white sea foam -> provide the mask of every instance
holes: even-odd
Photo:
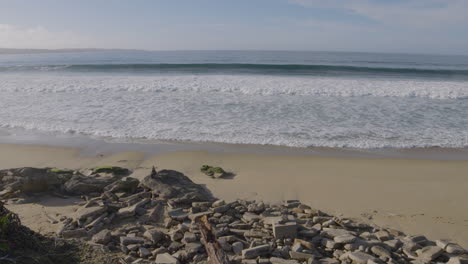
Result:
[[[342,78],[319,77],[279,76],[231,75],[182,75],[128,76],[115,75],[101,76],[78,76],[74,75],[64,76],[34,74],[29,76],[11,75],[1,75],[0,91],[35,92],[65,92],[72,93],[95,92],[187,92],[232,93],[250,95],[304,95],[327,96],[341,96],[345,97],[356,96],[405,97],[419,97],[435,99],[459,99],[468,98],[468,81],[405,80],[397,79]]]
[[[39,74],[24,75],[2,74],[0,78],[0,126],[84,134],[120,138],[147,138],[169,140],[207,141],[250,144],[266,144],[305,147],[312,146],[371,148],[382,147],[426,147],[430,146],[457,147],[467,146],[468,124],[468,83],[452,81],[387,80],[379,79],[349,79],[339,78],[221,75],[180,75],[132,76],[92,74],[92,76]]]

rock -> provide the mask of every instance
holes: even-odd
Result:
[[[190,232],[185,232],[185,233],[182,239],[182,243],[186,244],[197,241],[197,238],[195,234]]]
[[[242,257],[245,259],[252,259],[262,255],[267,254],[270,250],[270,246],[266,244],[264,245],[262,245],[254,247],[247,249],[242,250]]]
[[[163,253],[161,254],[157,254],[155,262],[155,264],[179,264],[179,263],[178,259],[174,257],[167,253]]]
[[[120,241],[121,245],[126,246],[132,244],[144,244],[145,242],[144,238],[140,237],[130,237],[122,236],[121,238],[120,236]]]
[[[64,230],[61,232],[61,236],[64,238],[77,238],[84,237],[88,236],[88,233],[86,229],[84,228],[79,228],[81,229],[69,230]]]
[[[0,170],[0,190],[2,190],[0,196],[7,198],[9,194],[13,194],[17,192],[22,193],[30,193],[43,192],[55,189],[59,189],[62,184],[68,179],[68,175],[62,175],[51,173],[49,169],[45,168],[37,168],[26,167],[22,168],[18,168],[5,170]]]
[[[363,252],[357,251],[355,252],[350,252],[348,255],[349,259],[350,259],[354,262],[352,263],[361,264],[367,264],[369,260],[370,261],[375,259],[374,257],[370,255]]]
[[[212,207],[214,208],[218,207],[223,206],[226,204],[224,200],[218,200],[212,203]]]
[[[299,264],[299,262],[295,260],[287,260],[282,258],[272,257],[269,259],[270,263],[275,264]]]
[[[162,231],[154,230],[148,230],[142,235],[151,241],[156,244],[164,238],[164,233],[160,232]]]
[[[328,238],[333,239],[338,236],[352,235],[353,234],[349,231],[344,229],[326,228],[323,228],[323,230],[321,233],[321,235]]]
[[[213,199],[212,194],[200,185],[196,184],[183,174],[179,172],[171,170],[160,170],[155,177],[147,176],[142,180],[141,185],[152,190],[153,193],[165,199],[172,199],[177,204],[190,204],[193,202],[211,201]]]
[[[329,249],[334,249],[338,247],[340,245],[338,244],[333,240],[325,238],[321,240],[321,245],[322,245]]]
[[[291,258],[293,259],[300,260],[304,260],[313,259],[315,255],[301,252],[290,251],[289,253]]]
[[[106,229],[104,229],[99,232],[92,237],[92,240],[94,243],[101,244],[105,245],[110,242],[112,236],[110,231]]]
[[[91,176],[77,175],[73,175],[73,177],[64,184],[64,188],[67,193],[75,195],[80,195],[94,193],[100,193],[104,191],[104,187],[112,183],[119,178],[113,177],[103,177]]]
[[[419,252],[418,257],[425,261],[431,261],[436,258],[440,256],[443,253],[443,249],[437,246],[429,246],[422,248]]]
[[[370,248],[371,252],[380,257],[391,258],[391,253],[386,249],[380,246],[377,245]]]
[[[180,221],[182,221],[188,217],[189,213],[184,211],[183,209],[179,208],[178,209],[170,210],[168,213],[169,217],[170,217],[175,220]]]
[[[456,257],[451,257],[447,263],[445,264],[468,264],[468,257],[462,257],[458,256]]]
[[[135,193],[139,184],[140,183],[138,179],[130,177],[124,177],[104,187],[104,191],[115,193],[117,192],[134,193]]]
[[[243,248],[244,250],[244,245],[240,242],[234,242],[232,245],[232,251],[237,255],[241,255],[242,253]]]
[[[194,254],[200,252],[202,250],[203,246],[201,243],[197,242],[190,242],[185,245],[185,250],[190,254]]]
[[[352,235],[348,234],[349,235],[342,235],[336,236],[335,235],[334,240],[336,243],[345,244],[353,243],[356,239],[356,237]]]
[[[455,254],[457,255],[466,253],[467,251],[460,246],[456,244],[452,243],[450,243],[450,244],[446,246],[445,251],[450,254]]]
[[[94,174],[99,173],[106,173],[118,175],[127,175],[131,172],[128,169],[116,166],[105,166],[101,167],[96,167],[92,169],[92,173]]]
[[[383,230],[376,232],[375,235],[380,241],[386,241],[390,239],[390,235],[387,231]]]
[[[315,260],[311,263],[307,263],[310,264],[340,264],[340,261],[337,260],[332,258],[322,258],[324,259]]]
[[[273,223],[273,233],[275,238],[277,239],[292,238],[292,239],[296,238],[297,234],[297,223],[294,221],[290,221],[292,222],[287,222],[283,224],[277,223]]]
[[[140,247],[139,250],[139,256],[143,258],[146,258],[151,255],[151,253],[148,249],[144,247]]]
[[[245,212],[242,217],[246,222],[253,222],[258,221],[263,218],[259,215],[253,213],[247,212]]]

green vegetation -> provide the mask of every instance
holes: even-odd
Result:
[[[74,171],[73,170],[61,169],[50,169],[50,172],[57,174],[73,174]]]
[[[129,174],[129,170],[128,169],[116,166],[105,166],[103,167],[97,167],[93,169],[93,172],[96,173],[105,173],[122,174]]]
[[[226,171],[220,167],[214,167],[207,165],[203,165],[200,170],[205,174],[208,176],[216,178],[223,177],[225,174],[226,176]]]

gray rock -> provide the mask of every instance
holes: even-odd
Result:
[[[252,259],[265,254],[269,253],[270,249],[270,246],[266,244],[267,245],[262,245],[247,249],[242,250],[242,257],[245,259]]]
[[[467,251],[460,246],[456,244],[452,243],[448,245],[447,246],[445,249],[446,252],[450,254],[457,254],[457,255],[466,253]]]
[[[203,246],[201,243],[197,242],[192,242],[185,245],[185,249],[187,252],[187,253],[191,254],[200,252],[202,250]]]
[[[423,248],[419,251],[418,252],[418,257],[426,261],[431,261],[436,258],[440,256],[443,252],[443,249],[437,246],[428,246]]]
[[[107,211],[107,207],[103,206],[96,206],[92,207],[81,207],[75,212],[74,217],[75,220],[85,219],[90,218],[94,218],[102,214]]]
[[[103,193],[104,187],[119,179],[116,177],[103,177],[93,176],[75,175],[63,185],[66,192],[75,195],[80,195],[94,193]]]
[[[242,253],[242,249],[243,251],[244,247],[243,243],[239,242],[235,242],[232,244],[232,248],[233,252],[237,255],[241,255]]]
[[[141,183],[144,187],[151,189],[153,193],[158,195],[162,198],[167,199],[171,199],[176,204],[192,204],[192,202],[196,202],[211,201],[213,198],[210,192],[206,190],[203,186],[194,183],[186,176],[179,172],[171,170],[162,170],[153,176],[149,175],[144,178]]]
[[[352,235],[348,234],[349,235],[342,235],[336,236],[334,237],[334,241],[337,243],[344,244],[353,243],[356,239],[356,237]]]
[[[445,264],[468,264],[468,256],[462,257],[458,256],[456,257],[451,257],[447,263]]]
[[[106,229],[105,229],[95,234],[92,238],[92,240],[94,243],[101,244],[105,245],[110,242],[112,236],[110,231]]]
[[[212,203],[212,207],[215,208],[222,206],[224,206],[226,204],[224,200],[218,200]]]
[[[152,255],[150,251],[146,248],[144,247],[140,247],[139,250],[139,256],[143,258],[147,258],[148,256]]]
[[[88,235],[88,233],[86,229],[84,228],[79,228],[81,229],[69,230],[64,230],[61,232],[61,236],[64,238],[74,238],[87,237]]]
[[[296,238],[297,234],[297,224],[294,220],[294,222],[287,222],[283,224],[277,223],[273,223],[273,233],[275,238],[277,239],[292,238]]]
[[[291,251],[289,252],[291,259],[302,260],[314,259],[312,258],[316,257],[312,254],[311,254],[300,252]]]
[[[162,231],[154,230],[148,230],[142,235],[154,243],[158,243],[160,241],[164,238],[164,233],[160,232]]]
[[[136,191],[139,184],[139,180],[135,178],[129,177],[124,177],[104,187],[104,191],[113,192],[113,193],[118,192],[133,193]]]
[[[391,258],[391,253],[386,249],[380,246],[377,245],[370,248],[371,252],[380,257]]]
[[[258,221],[263,218],[261,216],[253,213],[247,212],[245,212],[242,217],[245,221],[249,222],[253,222]]]
[[[359,264],[367,264],[369,260],[373,260],[376,259],[372,256],[363,252],[357,251],[355,252],[350,252],[348,255],[349,259],[351,259],[354,263]]]
[[[157,254],[155,262],[155,264],[179,264],[179,260],[176,258],[167,253],[163,253],[161,254]]]
[[[300,263],[296,260],[287,260],[282,258],[272,257],[269,259],[272,264],[298,264]]]
[[[144,244],[145,242],[144,238],[140,237],[132,237],[122,236],[121,238],[120,236],[120,241],[121,245],[126,246],[132,244]]]
[[[184,237],[182,239],[182,243],[186,244],[197,241],[197,238],[195,234],[190,232],[185,232]]]

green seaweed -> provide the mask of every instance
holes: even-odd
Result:
[[[61,169],[50,169],[50,172],[57,174],[72,174],[74,171],[73,170]]]
[[[116,166],[105,166],[101,167],[97,167],[93,169],[93,172],[96,173],[105,173],[122,174],[128,174],[129,172],[129,170],[128,169]]]
[[[221,177],[226,174],[226,171],[220,167],[214,167],[207,165],[202,165],[200,171],[207,175],[208,176],[214,177],[215,174],[220,174],[221,176]]]

